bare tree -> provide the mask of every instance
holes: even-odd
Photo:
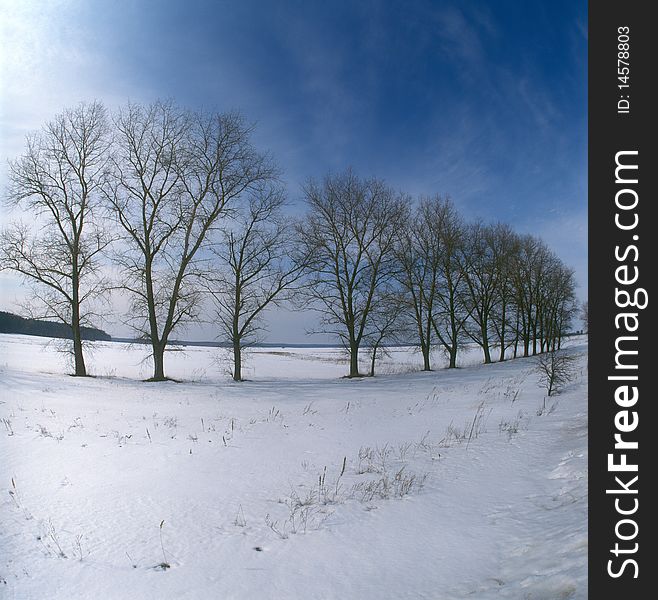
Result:
[[[466,334],[482,348],[485,365],[492,362],[492,342],[495,343],[497,336],[500,347],[500,361],[504,360],[507,341],[506,336],[509,326],[508,322],[511,310],[511,295],[509,282],[512,258],[514,254],[516,236],[509,226],[500,223],[487,225],[477,222],[467,227],[463,255],[465,304],[470,315],[471,327],[465,327]]]
[[[560,349],[563,337],[568,333],[571,323],[578,310],[575,294],[575,275],[573,269],[566,267],[558,257],[553,255],[553,260],[550,266],[550,270],[545,279],[540,299],[540,328],[539,332],[541,352]]]
[[[560,392],[559,391],[574,377],[574,367],[575,360],[573,356],[556,350],[552,350],[543,354],[536,359],[537,363],[536,368],[540,376],[540,385],[546,388],[548,397]]]
[[[170,103],[158,102],[149,106],[130,105],[116,117],[117,139],[113,181],[106,194],[123,234],[123,247],[117,259],[123,275],[124,287],[132,296],[132,326],[151,344],[154,367],[153,380],[165,380],[164,353],[173,331],[178,327],[196,319],[202,296],[199,281],[204,272],[203,249],[218,222],[241,195],[275,175],[266,157],[255,151],[250,142],[250,129],[238,114],[198,114],[182,111]]]
[[[577,309],[575,299],[575,280],[573,270],[566,267],[541,239],[530,235],[519,236],[512,262],[511,281],[513,290],[516,321],[515,328],[514,355],[516,357],[519,344],[522,344],[524,356],[533,355],[560,348],[562,338],[569,328]]]
[[[433,324],[436,295],[438,290],[440,270],[440,239],[433,213],[433,207],[442,202],[438,196],[432,199],[423,199],[411,218],[406,221],[399,230],[396,246],[396,255],[399,265],[397,277],[404,291],[408,306],[408,310],[423,358],[423,370],[427,371],[431,370],[431,352],[433,345]]]
[[[377,360],[389,355],[388,345],[399,341],[408,332],[408,326],[404,317],[407,310],[406,300],[397,287],[386,286],[386,288],[378,292],[378,296],[373,305],[373,309],[371,313],[371,323],[364,341],[370,359],[370,367],[369,376],[374,377]]]
[[[494,264],[497,274],[498,283],[491,322],[496,338],[496,342],[499,347],[499,361],[505,361],[507,348],[514,344],[517,311],[515,301],[514,275],[515,261],[519,251],[519,237],[508,225],[499,223],[494,226],[493,234],[494,238],[493,244],[499,249],[498,259]]]
[[[350,360],[349,377],[359,377],[359,351],[372,323],[372,314],[380,297],[377,292],[393,279],[397,266],[394,251],[395,235],[407,213],[405,199],[377,179],[361,180],[351,170],[339,175],[326,177],[321,185],[312,181],[304,188],[309,211],[306,219],[299,227],[299,234],[304,244],[309,261],[310,275],[306,292],[311,306],[321,314],[321,330],[337,335],[349,352]]]
[[[584,301],[581,306],[580,309],[579,317],[583,323],[585,333],[588,333],[589,327],[588,301]]]
[[[277,305],[290,297],[305,271],[306,263],[303,257],[297,255],[294,249],[294,231],[288,224],[283,213],[284,197],[281,189],[269,186],[252,192],[248,204],[240,209],[236,221],[223,228],[218,243],[211,248],[214,256],[212,273],[205,278],[204,287],[214,300],[217,320],[222,334],[231,344],[233,353],[233,380],[242,381],[242,350],[258,341],[264,327],[262,315],[267,306]]]
[[[513,269],[513,278],[518,320],[515,345],[515,357],[517,353],[517,343],[523,343],[523,356],[537,355],[539,337],[541,300],[540,295],[544,280],[548,273],[551,259],[550,251],[542,240],[532,235],[524,235],[519,238],[518,251]]]
[[[31,317],[56,319],[70,326],[75,376],[86,376],[81,326],[93,324],[93,301],[104,295],[108,283],[102,275],[98,258],[111,240],[100,224],[98,197],[107,169],[109,134],[105,108],[98,101],[66,110],[46,125],[40,132],[28,137],[26,154],[9,164],[8,205],[31,212],[32,224],[14,223],[3,231],[0,248],[0,267],[20,273],[33,288]]]
[[[478,222],[468,226],[465,231],[465,240],[463,253],[464,289],[465,296],[464,302],[468,309],[473,327],[465,327],[466,334],[482,348],[485,364],[491,363],[490,337],[493,329],[494,310],[499,299],[499,288],[502,283],[499,278],[500,270],[497,265],[501,258],[503,250],[497,243],[499,239],[495,234],[494,228]]]
[[[458,350],[463,340],[465,325],[470,315],[468,308],[464,302],[465,268],[463,261],[464,224],[453,203],[448,199],[436,199],[430,206],[429,213],[439,241],[438,252],[438,269],[439,275],[435,298],[435,304],[432,319],[432,328],[449,359],[449,368],[455,368]]]

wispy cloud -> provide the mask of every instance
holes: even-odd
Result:
[[[71,0],[29,1],[0,0],[0,188],[6,181],[6,160],[22,152],[25,135],[65,108],[83,100],[102,99],[110,108],[126,102],[173,97],[183,106],[240,110],[257,125],[253,138],[258,146],[271,152],[282,167],[292,200],[299,200],[302,181],[351,166],[363,175],[384,177],[393,186],[414,194],[450,193],[467,218],[499,219],[546,236],[548,242],[568,249],[584,274],[585,231],[582,227],[586,208],[586,3],[507,3],[418,0],[402,3],[340,1],[324,3],[250,1],[221,3],[203,0],[131,1]]]

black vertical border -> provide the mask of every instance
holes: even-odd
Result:
[[[656,488],[658,453],[658,427],[654,373],[658,371],[658,339],[652,318],[658,298],[655,292],[655,280],[658,276],[658,219],[653,217],[658,200],[656,185],[658,174],[656,126],[658,75],[658,22],[650,17],[651,2],[636,0],[613,2],[592,0],[589,5],[588,60],[589,155],[588,160],[589,220],[589,459],[589,598],[655,598],[658,571],[654,513],[658,510]],[[639,533],[633,541],[619,541],[615,533],[616,524],[624,517],[615,510],[615,495],[606,494],[606,489],[615,488],[615,473],[609,473],[607,467],[608,453],[614,452],[615,414],[621,409],[615,402],[614,393],[619,383],[607,379],[614,374],[616,337],[625,334],[614,326],[616,313],[632,311],[639,314],[637,351],[639,400],[633,409],[639,413],[639,427],[633,434],[623,436],[639,440],[638,451],[627,451],[628,461],[639,464],[638,494],[623,496],[626,508],[631,506],[633,496],[639,499],[639,509],[631,517],[639,525]],[[638,185],[632,187],[639,193],[639,226],[632,231],[622,231],[615,226],[615,195],[620,188],[615,182],[615,154],[627,150],[638,150]],[[639,286],[648,291],[649,303],[646,309],[621,309],[615,305],[615,270],[621,263],[615,259],[615,245],[623,248],[636,243],[640,254],[637,262],[625,262],[639,267]],[[630,27],[629,88],[620,90],[617,69],[619,27]],[[615,560],[613,570],[618,572],[625,556],[638,562],[638,577],[634,578],[635,570],[629,563],[620,577],[614,578],[608,572],[608,560]],[[617,557],[611,552],[617,542],[628,549],[638,542],[637,552]],[[618,101],[627,95],[631,108],[629,114],[618,114]],[[624,534],[631,533],[632,527],[627,525]]]

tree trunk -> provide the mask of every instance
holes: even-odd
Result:
[[[489,364],[492,362],[491,357],[490,349],[489,346],[488,341],[485,341],[483,345],[484,361],[485,364]]]
[[[420,324],[418,329],[420,337],[420,345],[423,358],[423,371],[431,371],[431,360],[430,356],[431,350],[431,318],[428,318],[426,325],[426,329],[424,332]]]
[[[491,364],[491,355],[487,333],[485,328],[482,332],[482,347],[484,355],[484,364]]]
[[[153,355],[154,367],[154,373],[151,379],[153,381],[164,381],[166,378],[164,372],[164,358],[165,344],[162,342],[152,342]]]
[[[77,275],[77,261],[74,256],[74,273],[72,279],[72,303],[71,324],[73,344],[75,376],[79,376],[83,377],[87,375],[82,346],[80,319],[79,282]]]
[[[75,370],[75,376],[83,377],[87,375],[83,352],[80,327],[79,322],[72,324],[74,360]]]
[[[431,371],[430,356],[430,348],[428,344],[426,345],[422,345],[421,347],[423,358],[423,371]]]
[[[359,371],[358,358],[358,346],[355,344],[350,344],[350,366],[349,377],[359,377],[360,375]]]
[[[501,320],[500,341],[501,346],[500,347],[500,351],[499,362],[504,362],[505,358],[505,350],[506,352],[505,343],[505,338],[506,330],[505,326],[506,320],[506,305],[503,300]]]
[[[449,362],[449,368],[456,368],[457,346],[458,345],[454,344],[450,347]]]
[[[370,369],[370,377],[374,377],[375,373],[375,367],[377,350],[377,346],[374,346],[372,350],[371,362]]]
[[[455,310],[454,305],[451,301],[451,344],[449,350],[449,355],[450,359],[449,364],[449,368],[456,368],[456,360],[458,349],[458,336],[459,334],[455,318]]]
[[[234,361],[233,380],[238,382],[242,381],[241,368],[242,367],[241,360],[241,347],[239,342],[233,342],[233,357]]]
[[[156,311],[155,306],[155,296],[153,284],[152,261],[153,258],[149,251],[147,254],[145,268],[145,280],[147,295],[147,306],[149,325],[149,329],[154,365],[154,372],[151,381],[161,381],[165,380],[164,369],[164,353],[166,345],[166,337],[164,331],[161,341],[159,336]]]

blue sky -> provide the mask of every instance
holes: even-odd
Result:
[[[146,102],[159,98],[174,98],[181,106],[239,110],[256,125],[255,143],[272,153],[282,169],[292,203],[299,203],[303,181],[352,166],[360,175],[384,177],[393,187],[415,194],[449,193],[466,217],[506,221],[520,231],[538,234],[576,271],[581,299],[587,295],[587,3],[566,1],[357,2],[163,1],[96,1],[16,2],[0,0],[3,56],[0,60],[0,157],[3,162],[21,152],[24,135],[67,106],[96,97],[112,107],[129,100]],[[271,327],[270,339],[291,342],[303,339],[302,331],[288,340],[292,316],[280,313]],[[17,289],[11,279],[3,275],[1,304],[7,308]]]

